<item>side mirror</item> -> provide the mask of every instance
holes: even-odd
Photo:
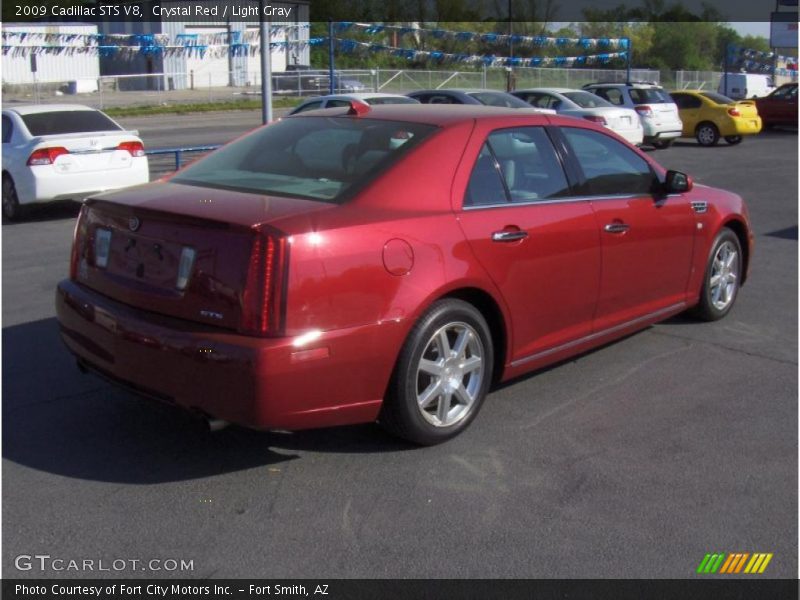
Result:
[[[664,188],[667,193],[682,193],[690,191],[693,186],[693,179],[688,175],[679,171],[669,170],[666,174],[664,185]]]

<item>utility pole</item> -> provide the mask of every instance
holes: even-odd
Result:
[[[261,50],[260,58],[261,74],[262,118],[262,123],[266,124],[272,121],[273,116],[272,107],[271,55],[271,19],[265,19],[265,13],[263,0],[258,0]]]
[[[508,0],[508,25],[509,47],[509,62],[507,68],[507,92],[514,92],[513,56],[513,32],[512,9],[512,0]]]
[[[335,94],[335,83],[334,79],[335,75],[334,56],[334,31],[333,22],[329,19],[328,23],[329,53],[329,94]]]

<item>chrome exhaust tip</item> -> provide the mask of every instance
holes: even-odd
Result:
[[[226,428],[230,425],[230,422],[219,419],[207,418],[205,422],[209,432],[219,431]]]

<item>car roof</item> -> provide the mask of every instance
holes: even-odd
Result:
[[[4,108],[4,110],[15,112],[21,116],[31,114],[52,112],[73,111],[96,111],[96,109],[84,105],[74,104],[41,104],[37,105],[33,104],[31,105],[23,105]]]
[[[377,92],[372,93],[368,92],[360,92],[358,93],[336,94],[313,97],[304,102],[305,103],[314,101],[335,99],[339,99],[350,100],[348,99],[363,100],[373,98],[387,97],[404,98],[408,97],[400,94],[385,93]]]
[[[471,120],[485,118],[530,116],[532,118],[542,118],[548,116],[543,113],[517,108],[493,107],[481,105],[425,104],[387,104],[383,105],[371,106],[370,110],[352,118],[413,122],[443,126]],[[347,116],[348,108],[338,108],[307,111],[286,118],[303,118],[307,116]]]
[[[553,93],[557,93],[561,94],[571,92],[586,91],[584,90],[578,90],[571,88],[549,87],[538,87],[536,88],[527,88],[516,90],[514,91],[519,92],[532,92]]]
[[[415,94],[426,93],[430,94],[439,93],[460,93],[464,94],[481,93],[495,93],[504,94],[508,93],[502,90],[497,90],[477,88],[444,88],[440,89],[434,89],[414,90],[408,94]]]
[[[624,87],[637,88],[661,88],[662,86],[656,83],[642,82],[601,82],[586,85],[584,88],[607,87],[613,87],[620,88]]]

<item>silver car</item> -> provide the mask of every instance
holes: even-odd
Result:
[[[638,115],[633,109],[615,106],[596,95],[585,91],[565,88],[534,88],[514,91],[513,95],[527,102],[533,107],[545,109],[554,109],[559,115],[571,116],[584,119],[598,123],[610,129],[632,144],[637,146],[643,144],[644,130]]]
[[[656,148],[668,148],[674,140],[681,136],[683,125],[679,115],[678,108],[668,93],[661,87],[653,83],[639,82],[627,83],[598,83],[582,86],[585,90],[597,95],[618,107],[625,107],[634,109],[639,115],[644,131],[644,143],[649,144]]]

